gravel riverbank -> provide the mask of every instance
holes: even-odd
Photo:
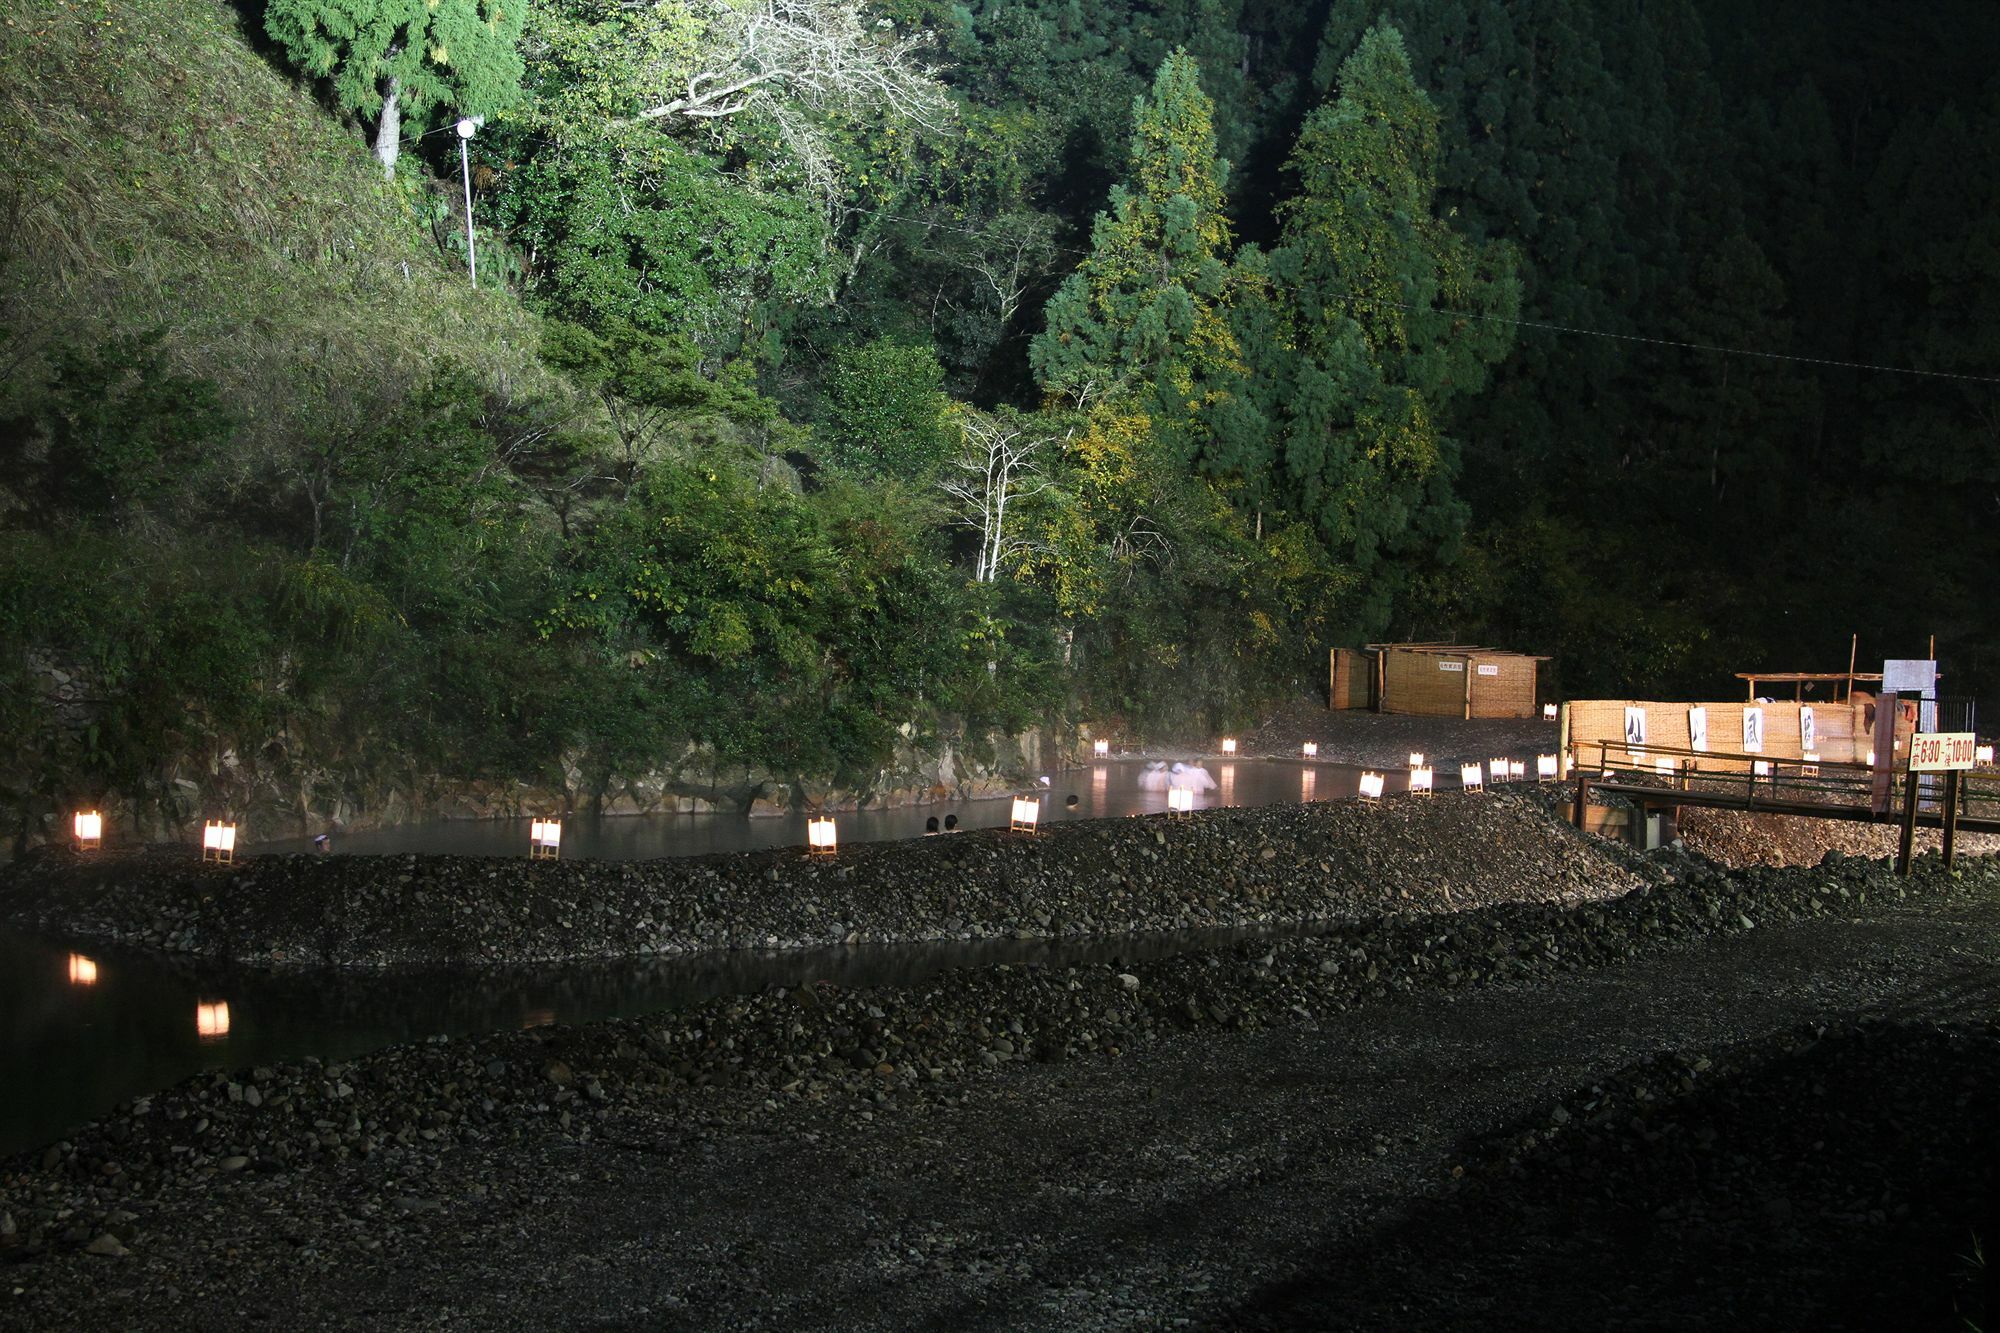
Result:
[[[989,1123],[990,1144],[932,1137],[916,1159],[869,1149],[824,1180],[813,1172],[824,1143],[869,1138],[875,1119],[962,1112],[971,1096],[1014,1100],[1058,1066],[1101,1080],[1108,1055],[1138,1055],[1130,1079],[1195,1042],[1341,1029],[1410,1004],[1472,1005],[1650,967],[1665,992],[1630,1005],[1625,1022],[1713,1029],[1688,992],[1674,977],[1700,941],[1815,938],[1793,1005],[1825,986],[1840,1004],[1866,990],[1879,959],[1840,942],[1877,920],[1977,909],[1990,946],[2000,872],[1988,861],[1898,882],[1878,863],[1836,860],[1817,870],[1705,871],[1603,903],[1519,904],[1351,922],[1323,936],[1131,965],[959,972],[910,989],[780,989],[659,1017],[398,1048],[334,1067],[308,1062],[195,1080],[135,1103],[0,1173],[0,1254],[11,1296],[0,1317],[23,1327],[235,1327],[270,1319],[348,1326],[467,1327],[554,1326],[667,1318],[789,1326],[833,1321],[840,1311],[811,1306],[819,1269],[868,1262],[887,1280],[938,1274],[925,1306],[952,1327],[978,1321],[983,1291],[1025,1279],[1017,1249],[1047,1249],[1043,1235],[997,1221],[980,1239],[870,1227],[870,1257],[823,1250],[812,1209],[848,1216],[913,1169],[937,1186],[957,1155],[1004,1158],[1041,1193],[1117,1191],[1114,1178],[1175,1175],[1183,1204],[1197,1207],[1203,1181],[1234,1158],[1153,1163],[1107,1129],[1109,1158],[1071,1161],[1042,1139]],[[1116,1247],[1090,1255],[1076,1306],[1012,1307],[1020,1322],[1108,1327],[1165,1321],[1180,1300],[1215,1311],[1300,1254],[1244,1255],[1233,1272],[1200,1278],[1191,1295],[1170,1296],[1152,1263],[1132,1320],[1104,1302],[1125,1285],[1126,1254]],[[647,1305],[604,1306],[590,1253],[564,1251],[565,1279],[535,1299],[520,1288],[518,1244],[559,1235],[557,1216],[596,1205],[643,1229],[620,1238],[653,1257]],[[762,1196],[749,1176],[723,1171],[713,1196],[684,1197],[683,1184],[746,1152],[789,1161]],[[1226,1098],[1186,1132],[1219,1141],[1283,1130]],[[1461,1072],[1474,1082],[1545,1057],[1519,1033]],[[640,1194],[595,1174],[611,1159],[674,1164]],[[1387,1096],[1391,1085],[1336,1076],[1317,1115]],[[1422,1114],[1396,1131],[1436,1145],[1475,1126]],[[1895,983],[1943,965],[1903,953],[1888,970]],[[1176,1224],[1162,1214],[1147,1244],[1174,1249]],[[1296,1242],[1318,1225],[1305,1208],[1291,1216]],[[907,1321],[858,1308],[854,1322]],[[1420,1185],[1403,1179],[1391,1193],[1414,1199]],[[1374,1156],[1398,1151],[1385,1132]]]
[[[1203,811],[1183,820],[1157,816],[1060,824],[1034,836],[981,832],[842,848],[836,861],[815,861],[794,850],[636,862],[554,862],[450,856],[263,856],[220,867],[182,851],[128,855],[46,850],[9,865],[0,877],[0,918],[43,931],[261,965],[377,967],[405,964],[522,963],[868,942],[1061,937],[1214,927],[1258,927],[1353,919],[1389,912],[1447,912],[1504,901],[1561,902],[1616,896],[1661,873],[1610,842],[1580,836],[1549,816],[1533,792],[1504,793]]]

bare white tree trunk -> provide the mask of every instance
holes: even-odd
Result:
[[[980,532],[980,548],[975,564],[975,581],[983,583],[994,582],[1007,557],[1026,544],[1007,530],[1008,511],[1015,500],[1032,496],[1048,488],[1049,480],[1031,471],[1036,454],[1052,437],[1036,434],[1019,424],[968,412],[962,420],[964,450],[954,472],[941,485],[959,506],[959,522]]]
[[[391,79],[382,106],[373,150],[383,167],[385,179],[393,180],[400,149],[400,93],[398,81]]]

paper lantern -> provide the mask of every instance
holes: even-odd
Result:
[[[198,1002],[196,1019],[198,1036],[205,1041],[219,1040],[227,1036],[230,1030],[230,1016],[228,1004],[222,1001],[209,1002]]]
[[[836,821],[830,816],[808,818],[808,851],[811,856],[829,858],[835,856],[837,850]]]
[[[1237,754],[1237,741],[1233,738],[1224,738],[1221,743],[1222,753],[1232,755]]]
[[[1752,767],[1754,777],[1765,777],[1771,775],[1771,764],[1764,760],[1754,760]]]
[[[536,819],[531,822],[530,854],[532,859],[559,859],[563,821]]]
[[[1674,769],[1672,758],[1663,755],[1656,758],[1655,767],[1657,774],[1662,777],[1672,777]]]
[[[1384,789],[1384,776],[1378,772],[1366,771],[1361,775],[1359,785],[1360,798],[1367,802],[1376,802],[1381,799]]]
[[[1093,750],[1095,757],[1102,758],[1108,756],[1109,750],[1109,741],[1101,739],[1094,742]]]
[[[1507,767],[1509,781],[1522,780],[1526,777],[1525,761],[1514,759],[1509,759]]]
[[[1542,716],[1544,721],[1549,721],[1553,722],[1558,720],[1558,706],[1554,704],[1545,704],[1542,709]]]
[[[1423,767],[1425,763],[1425,754],[1417,752],[1411,752],[1408,756],[1407,765],[1413,769]]]
[[[1316,741],[1307,741],[1302,744],[1302,753],[1305,758],[1316,758],[1318,754],[1318,745]]]
[[[81,986],[94,985],[98,978],[98,968],[94,960],[81,954],[71,953],[68,957],[68,979],[71,984]]]
[[[1995,746],[1989,744],[1976,746],[1975,751],[1975,762],[1979,764],[1990,765],[1994,763]]]
[[[1170,814],[1186,814],[1192,812],[1194,805],[1194,794],[1191,788],[1175,787],[1168,790],[1168,809]]]
[[[1805,752],[1802,757],[1803,766],[1801,771],[1803,776],[1812,777],[1818,776],[1820,757],[1816,752]]]
[[[1480,767],[1477,763],[1461,765],[1461,785],[1463,790],[1470,792],[1482,792],[1484,785]]]
[[[1558,769],[1556,756],[1552,754],[1537,755],[1537,773],[1538,779],[1546,781],[1556,778]]]
[[[1505,782],[1509,774],[1509,761],[1504,758],[1495,758],[1488,763],[1487,774],[1488,780],[1495,783]]]
[[[206,821],[203,830],[202,853],[204,860],[226,863],[232,862],[237,828],[236,824],[220,821]]]
[[[1012,801],[1010,828],[1014,831],[1032,833],[1037,831],[1040,802],[1034,798],[1015,797]]]
[[[101,845],[102,831],[102,816],[98,811],[93,810],[85,812],[77,812],[73,819],[73,829],[75,840],[81,850],[95,850]]]
[[[1432,794],[1434,783],[1434,770],[1426,765],[1411,769],[1409,776],[1409,791],[1411,795],[1428,796]]]

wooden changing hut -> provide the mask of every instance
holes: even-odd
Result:
[[[1386,643],[1366,645],[1377,659],[1376,706],[1380,712],[1466,718],[1533,718],[1538,716],[1537,695],[1538,665],[1549,658],[1488,647],[1443,643]]]

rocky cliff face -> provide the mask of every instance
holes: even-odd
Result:
[[[796,809],[892,808],[1004,794],[1043,766],[1045,741],[1038,729],[1017,736],[945,734],[926,738],[908,725],[887,765],[863,776],[776,771],[723,758],[707,747],[691,745],[648,771],[598,778],[587,771],[581,755],[566,756],[559,777],[550,781],[474,778],[418,771],[396,752],[392,734],[355,744],[316,738],[294,726],[253,746],[217,741],[164,762],[158,771],[122,789],[92,791],[85,780],[68,779],[42,755],[16,754],[0,771],[1,847],[18,851],[66,836],[69,812],[91,804],[102,810],[121,841],[185,841],[205,818],[231,818],[255,831],[256,838],[291,836],[332,828],[363,830],[440,819],[473,819],[600,811],[611,816],[723,812],[770,814]],[[55,689],[79,688],[65,676]]]

